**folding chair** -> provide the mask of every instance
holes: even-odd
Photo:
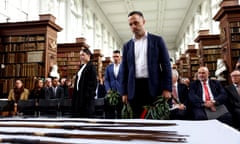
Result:
[[[19,100],[18,103],[18,112],[24,116],[28,116],[32,117],[36,116],[36,100],[34,99],[31,99],[27,100]]]
[[[39,99],[38,110],[39,110],[39,114],[40,116],[49,117],[61,117],[60,106],[60,100],[58,99]]]

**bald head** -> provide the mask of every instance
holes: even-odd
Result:
[[[204,81],[208,80],[209,75],[209,71],[207,67],[202,66],[202,68],[201,66],[198,70],[198,78],[200,81]]]

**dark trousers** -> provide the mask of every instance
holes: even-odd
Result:
[[[121,97],[119,97],[119,103],[115,106],[110,105],[106,100],[105,103],[105,109],[104,107],[105,111],[105,118],[110,119],[120,119],[121,117],[122,104]]]
[[[133,112],[133,118],[140,118],[141,114],[142,113],[144,109],[143,107],[147,105],[152,105],[155,99],[151,96],[149,90],[148,79],[146,78],[143,78],[139,79],[135,79],[135,94],[133,99],[129,100],[129,102]]]
[[[186,110],[182,110],[177,109],[170,111],[170,119],[183,120],[187,120],[187,111]]]

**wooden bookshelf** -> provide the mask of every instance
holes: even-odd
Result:
[[[221,52],[222,53],[220,42],[220,36],[218,35],[213,35],[208,33],[208,30],[200,30],[199,33],[198,37],[195,40],[199,45],[200,64],[202,66],[207,66],[209,70],[210,74],[210,77],[215,77],[215,73],[217,66],[217,60],[221,58],[222,58]]]
[[[231,72],[235,67],[235,65],[239,56],[240,56],[240,5],[238,5],[238,1],[234,0],[227,0],[229,1],[223,0],[221,4],[221,8],[220,9],[214,17],[214,21],[215,20],[220,22],[220,30],[221,28],[220,39],[221,47],[223,51],[223,57],[228,67],[228,71]],[[228,81],[230,84],[231,80],[230,77],[228,77]],[[230,4],[228,3],[231,2]]]
[[[191,80],[193,80],[195,73],[197,72],[200,65],[200,63],[198,49],[195,48],[195,45],[188,45],[188,48],[185,53],[186,54],[187,62],[188,66],[189,64],[188,74],[188,78]]]
[[[112,63],[111,58],[112,57],[105,57],[105,59],[106,60],[102,61],[102,74],[104,77],[105,71],[107,66]]]
[[[52,65],[56,63],[56,54],[57,46],[56,48],[57,33],[63,29],[55,23],[55,17],[49,14],[45,15],[40,15],[40,20],[36,21],[30,21],[10,23],[0,23],[0,59],[1,65],[5,67],[0,69],[0,92],[1,96],[6,96],[10,89],[14,87],[14,82],[16,78],[20,78],[24,82],[25,88],[32,89],[34,85],[34,80],[36,77],[47,78]]]
[[[182,54],[179,61],[180,62],[178,70],[179,72],[180,77],[184,78],[188,78],[189,75],[188,74],[189,64],[188,66],[187,58],[185,54]]]
[[[61,77],[69,78],[73,78],[73,77],[79,69],[80,63],[80,50],[83,48],[89,48],[89,44],[88,46],[85,42],[85,38],[77,38],[76,41],[76,43],[60,43],[58,44],[57,55],[57,62],[59,70],[60,76]]]
[[[92,61],[95,66],[97,71],[97,75],[101,78],[102,78],[103,71],[103,67],[102,60],[103,54],[102,54],[100,49],[94,49],[93,56],[93,57]]]

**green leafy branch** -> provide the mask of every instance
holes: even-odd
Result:
[[[122,107],[121,115],[122,119],[132,119],[133,117],[133,112],[131,107],[129,103],[125,103],[124,105],[123,103],[123,109]]]
[[[162,96],[158,96],[156,101],[151,105],[144,106],[144,110],[141,117],[147,119],[155,119],[164,120],[169,119],[170,112],[169,110],[169,106],[166,99]]]
[[[117,91],[111,90],[106,94],[105,98],[110,105],[115,106],[120,102],[120,95]]]

